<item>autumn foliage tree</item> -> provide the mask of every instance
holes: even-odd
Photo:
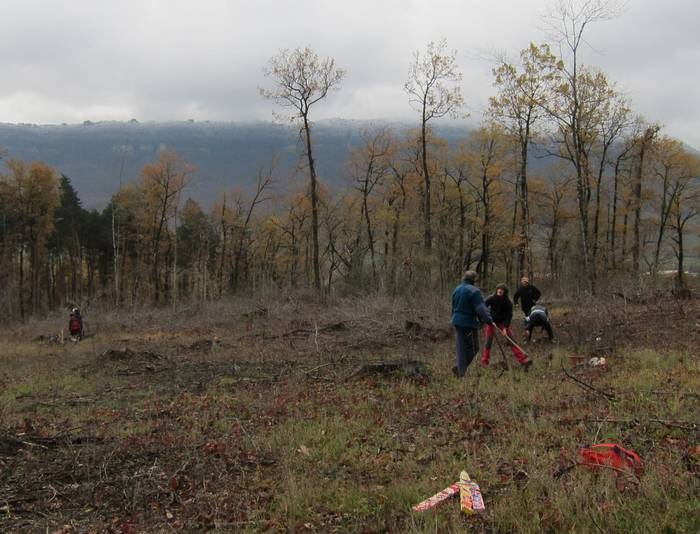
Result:
[[[12,260],[16,254],[16,290],[20,316],[37,311],[42,301],[42,288],[40,283],[46,258],[46,244],[53,230],[54,220],[54,212],[59,202],[57,172],[52,168],[39,162],[29,164],[12,158],[6,163],[10,173],[3,176],[0,185],[0,200],[3,210],[3,245]]]
[[[163,276],[162,269],[163,258],[161,252],[163,247],[168,247],[168,257],[172,257],[175,252],[176,242],[174,238],[175,234],[169,231],[171,221],[175,218],[180,201],[182,192],[191,178],[194,168],[185,161],[173,151],[162,151],[158,156],[157,161],[144,167],[141,174],[141,186],[143,206],[142,211],[142,226],[145,230],[149,247],[148,259],[151,266],[151,286],[154,303],[158,304],[162,300],[163,285],[168,283],[167,276]]]

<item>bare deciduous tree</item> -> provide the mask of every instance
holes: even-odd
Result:
[[[530,214],[527,171],[530,145],[535,133],[534,129],[543,115],[543,105],[547,95],[547,85],[552,81],[548,78],[557,74],[540,68],[541,58],[552,56],[547,44],[538,46],[532,42],[529,47],[520,52],[520,65],[513,65],[504,57],[498,57],[493,72],[497,95],[491,98],[489,110],[491,116],[509,130],[516,140],[519,148],[519,170],[516,179],[516,207],[520,213],[520,234],[517,247],[518,271],[522,274],[532,274],[530,243]]]
[[[373,282],[377,282],[377,276],[375,256],[375,239],[370,210],[370,197],[375,189],[391,173],[391,165],[395,150],[395,142],[392,131],[387,128],[379,128],[373,131],[364,131],[360,133],[361,143],[356,149],[351,151],[348,162],[348,171],[353,181],[354,188],[361,194],[361,217],[364,222],[364,229],[367,240],[367,247],[370,253]],[[359,245],[362,232],[358,230],[357,241]]]
[[[581,45],[585,44],[584,33],[592,23],[613,19],[621,10],[624,5],[615,0],[555,0],[543,20],[547,33],[559,49],[559,59],[555,62],[547,61],[549,68],[558,71],[561,81],[555,77],[552,87],[555,98],[546,105],[546,110],[555,123],[559,134],[562,138],[564,155],[572,164],[576,173],[576,185],[579,214],[579,238],[583,267],[593,291],[595,282],[595,269],[592,265],[588,208],[591,196],[590,183],[591,179],[590,150],[594,140],[593,136],[602,120],[598,112],[602,103],[600,99],[605,95],[601,73],[589,68],[582,68],[580,55]]]
[[[447,51],[447,43],[445,38],[438,43],[430,42],[423,54],[417,50],[414,54],[414,60],[410,67],[407,81],[404,87],[409,96],[409,104],[422,115],[420,132],[422,173],[424,182],[424,249],[429,252],[432,247],[431,212],[431,175],[429,167],[427,150],[428,124],[432,119],[448,116],[456,116],[463,103],[461,88],[456,84],[462,80],[462,75],[457,66],[456,59],[456,51]]]
[[[301,133],[304,139],[309,175],[309,196],[311,204],[312,218],[312,260],[314,272],[314,285],[317,291],[321,290],[319,239],[319,215],[318,182],[312,148],[310,112],[312,106],[324,99],[330,90],[337,86],[345,75],[345,71],[336,67],[334,58],[321,59],[312,49],[306,47],[293,50],[282,50],[270,60],[263,73],[276,84],[273,89],[260,89],[261,95],[292,111],[290,118],[293,121],[301,120],[302,126]]]

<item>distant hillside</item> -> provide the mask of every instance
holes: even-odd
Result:
[[[86,208],[103,208],[119,186],[120,171],[125,182],[136,180],[144,164],[154,161],[159,148],[166,147],[174,149],[197,167],[196,177],[186,194],[207,206],[214,202],[221,191],[239,185],[244,187],[254,182],[258,169],[270,162],[274,153],[280,158],[279,172],[284,176],[290,175],[295,167],[300,153],[298,130],[295,126],[270,123],[229,123],[199,122],[143,123],[132,122],[89,122],[79,125],[56,125],[0,124],[0,146],[8,150],[8,156],[26,160],[41,160],[57,168],[60,173],[70,176]],[[358,143],[360,132],[376,123],[357,121],[332,120],[316,123],[314,132],[319,175],[329,183],[339,185],[343,182],[342,167],[350,148]],[[441,126],[438,132],[452,142],[469,135],[467,126]]]

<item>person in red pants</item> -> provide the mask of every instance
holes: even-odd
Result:
[[[513,305],[508,296],[508,287],[504,284],[499,284],[496,288],[496,292],[488,297],[484,302],[489,309],[496,327],[509,337],[512,338],[512,331],[510,327],[513,313]],[[490,351],[495,333],[494,330],[494,324],[485,324],[485,343],[481,362],[482,366],[488,366],[490,357]],[[511,344],[511,349],[514,356],[519,363],[527,368],[532,363],[519,348]]]

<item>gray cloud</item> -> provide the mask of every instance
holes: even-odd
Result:
[[[53,123],[111,119],[167,120],[172,119],[251,120],[272,118],[272,105],[258,97],[258,87],[266,84],[261,68],[279,49],[309,45],[322,55],[330,55],[348,72],[342,88],[317,109],[317,118],[409,118],[413,116],[402,88],[413,52],[444,36],[457,52],[464,75],[463,92],[475,119],[492,92],[490,66],[482,57],[490,50],[504,50],[514,55],[531,41],[543,41],[538,20],[548,1],[435,0],[431,1],[361,0],[352,3],[323,0],[201,1],[164,0],[108,2],[91,0],[6,2],[2,5],[0,61],[3,82],[0,86],[0,122]],[[700,147],[700,114],[697,65],[700,58],[700,5],[693,0],[632,0],[619,18],[592,26],[587,37],[593,48],[584,50],[584,61],[599,66],[631,96],[636,112],[665,124],[669,133]]]

